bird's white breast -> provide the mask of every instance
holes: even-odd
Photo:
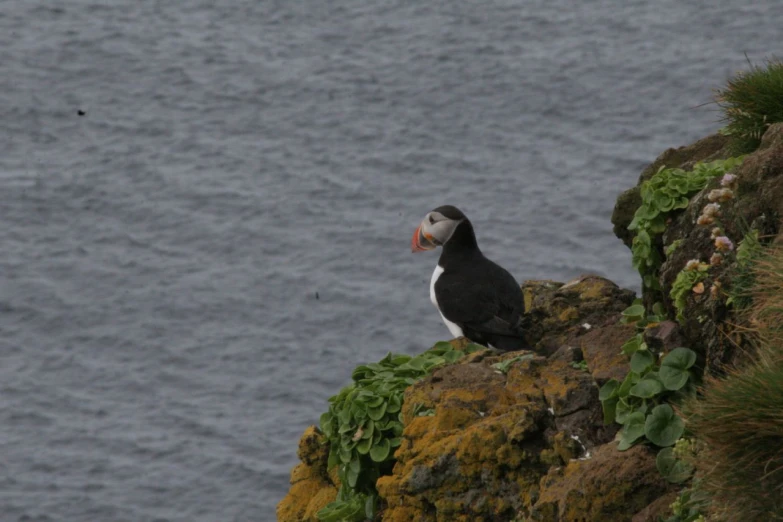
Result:
[[[438,279],[444,271],[444,268],[439,265],[435,269],[431,278],[430,291],[430,298],[432,303],[438,310],[446,326],[454,337],[460,337],[464,335],[461,327],[445,318],[442,312],[440,312],[440,308],[438,304],[435,292],[435,285]]]

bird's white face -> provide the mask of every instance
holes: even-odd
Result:
[[[412,239],[412,252],[418,252],[430,250],[443,245],[449,240],[462,220],[453,220],[436,211],[428,213],[414,232]]]

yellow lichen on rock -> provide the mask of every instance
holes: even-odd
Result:
[[[328,447],[325,439],[315,426],[311,426],[306,429],[299,442],[298,455],[301,461],[292,471],[290,480],[291,486],[287,494],[280,502],[277,507],[277,522],[317,522],[316,513],[327,504],[336,498],[339,485],[335,483],[326,472],[326,467],[328,456]]]

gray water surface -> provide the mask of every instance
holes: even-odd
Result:
[[[410,235],[426,211],[445,203],[457,204],[473,219],[482,250],[520,279],[568,279],[583,273],[603,274],[625,287],[639,287],[627,249],[612,235],[609,217],[617,194],[634,183],[641,169],[667,147],[687,144],[720,128],[714,106],[700,107],[729,75],[747,66],[743,52],[756,61],[782,50],[783,2],[584,1],[268,1],[194,2],[72,0],[68,2],[5,2],[0,5],[0,504],[0,521],[272,521],[294,463],[298,435],[327,408],[326,399],[349,381],[351,368],[391,351],[417,353],[449,335],[429,301],[427,287],[437,254],[410,254]]]

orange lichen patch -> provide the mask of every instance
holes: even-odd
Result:
[[[335,464],[329,471],[328,469],[328,474],[329,482],[339,489],[341,485],[341,482],[339,476],[339,466]]]
[[[559,321],[566,323],[573,321],[579,317],[579,312],[577,308],[573,307],[566,307],[557,316]]]
[[[335,499],[337,494],[337,489],[323,480],[310,478],[293,483],[286,496],[281,500],[276,509],[278,522],[316,522],[315,513],[327,504]]]
[[[336,498],[339,482],[333,480],[327,472],[326,467],[328,456],[328,447],[325,443],[325,438],[315,426],[310,426],[303,434],[299,442],[298,455],[302,462],[293,468],[290,479],[291,486],[287,494],[277,506],[277,522],[317,522],[316,513],[327,504]]]
[[[334,487],[325,487],[317,491],[307,504],[307,507],[305,511],[303,520],[308,521],[318,521],[317,513],[336,498],[338,490]]]
[[[495,371],[489,364],[509,357],[504,356],[484,362],[458,365],[440,370],[430,378],[406,390],[405,404],[413,411],[410,401],[416,401],[434,409],[434,416],[415,417],[406,425],[392,476],[381,478],[376,484],[380,495],[388,503],[383,520],[416,520],[459,521],[511,519],[520,502],[520,486],[535,487],[542,470],[537,454],[544,444],[537,419],[544,418],[546,405],[541,401],[534,403],[506,388],[506,376]],[[492,491],[505,491],[504,495],[493,494]],[[414,506],[421,511],[410,511]]]
[[[607,280],[603,278],[592,276],[583,276],[577,285],[574,285],[573,290],[578,293],[579,296],[582,301],[591,300],[597,300],[606,299],[607,297],[611,298],[613,284]]]
[[[472,343],[467,337],[459,337],[448,341],[452,346],[456,350],[464,350],[468,345]]]
[[[523,361],[509,371],[506,387],[515,393],[531,398],[542,396],[548,406],[552,408],[555,415],[567,414],[587,405],[592,398],[590,390],[594,385],[590,375],[578,369],[573,368],[568,362],[560,360],[546,360],[540,358]],[[595,394],[597,398],[597,388]]]
[[[328,458],[328,448],[326,439],[322,433],[318,430],[316,426],[309,426],[304,432],[299,442],[297,454],[300,460],[306,464],[312,464]]]
[[[318,472],[308,465],[303,463],[298,463],[292,470],[290,474],[290,483],[294,484],[303,480],[315,478],[319,478]]]

